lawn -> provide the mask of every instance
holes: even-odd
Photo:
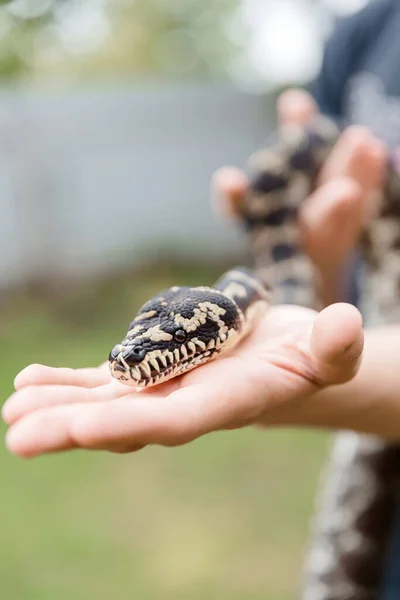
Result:
[[[284,431],[262,432],[250,429],[210,435],[180,449],[148,448],[136,455],[124,456],[78,452],[26,461],[10,456],[4,448],[0,453],[1,497],[0,577],[4,600],[148,600],[153,599],[284,600],[295,599],[318,476],[327,452],[329,437],[320,433]],[[141,303],[155,292],[170,284],[212,283],[221,268],[173,266],[130,274],[93,286],[18,294],[3,302],[0,320],[2,359],[0,366],[1,397],[5,400],[11,392],[13,376],[25,365],[32,362],[74,366],[97,364],[106,358],[110,348],[124,335],[126,326]]]

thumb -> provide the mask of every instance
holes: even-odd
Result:
[[[320,269],[333,266],[340,268],[350,255],[357,243],[362,230],[363,214],[364,207],[362,191],[361,187],[353,179],[343,177],[326,183],[315,190],[304,202],[300,209],[299,223],[303,246],[315,266]]]
[[[242,205],[247,189],[248,182],[245,172],[235,167],[224,167],[217,170],[214,174],[211,180],[211,205],[216,215],[223,218],[232,219],[237,218],[240,214]]]
[[[289,89],[279,95],[277,102],[277,111],[278,121],[281,126],[290,124],[301,125],[306,125],[312,121],[312,120],[318,112],[318,108],[316,103],[311,94],[303,90],[297,89]]]
[[[359,368],[364,344],[363,326],[361,313],[352,305],[343,303],[337,303],[326,308],[317,315],[312,331],[310,343],[311,350],[314,360],[314,373],[320,384],[325,385],[340,384],[352,379],[356,374]]]

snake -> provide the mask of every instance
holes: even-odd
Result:
[[[155,386],[209,362],[232,350],[257,324],[262,315],[274,304],[295,304],[317,309],[321,308],[318,279],[303,246],[299,223],[299,209],[318,184],[320,172],[342,130],[329,118],[318,114],[308,125],[285,125],[260,149],[252,153],[247,162],[248,187],[236,214],[249,243],[250,264],[230,269],[212,286],[187,287],[174,286],[159,293],[144,304],[128,327],[126,335],[109,353],[110,374],[123,384],[139,388]],[[384,566],[395,515],[396,495],[400,482],[400,446],[363,434],[346,432],[337,434],[318,497],[301,594],[304,600],[377,600],[381,589]],[[388,153],[383,190],[376,195],[373,212],[365,224],[360,240],[365,266],[361,302],[371,302],[384,322],[397,322],[400,318],[400,178],[394,155]]]
[[[148,388],[160,384],[213,360],[229,351],[255,327],[257,321],[268,309],[271,303],[270,290],[258,276],[245,267],[236,267],[223,274],[213,287],[199,286],[195,287],[175,286],[160,292],[141,307],[135,318],[130,324],[125,338],[111,350],[109,357],[110,370],[113,377],[125,384],[139,388]]]

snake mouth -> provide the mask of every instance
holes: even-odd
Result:
[[[183,345],[180,349],[176,348],[172,351],[166,350],[155,350],[148,352],[144,360],[134,366],[130,366],[126,361],[121,354],[109,363],[111,375],[122,383],[133,387],[144,388],[159,384],[184,373],[204,363],[212,360],[222,349],[220,341],[216,343],[212,341],[207,344],[198,340],[189,347]]]

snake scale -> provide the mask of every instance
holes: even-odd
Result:
[[[335,124],[325,117],[318,116],[307,127],[289,126],[282,128],[274,141],[252,155],[248,161],[249,189],[239,209],[239,216],[249,238],[252,261],[251,268],[238,267],[227,272],[211,287],[173,287],[160,293],[145,304],[130,324],[125,338],[112,349],[109,357],[111,374],[125,384],[141,388],[156,385],[216,358],[239,342],[257,322],[257,318],[273,303],[292,303],[315,308],[319,308],[318,287],[311,264],[302,249],[298,223],[298,211],[302,202],[316,186],[320,170],[340,133]],[[385,557],[393,524],[396,495],[400,480],[400,448],[371,437],[352,433],[339,433],[336,439],[317,513],[302,595],[305,600],[378,600]],[[375,212],[366,225],[361,242],[366,265],[364,297],[371,300],[386,323],[400,320],[400,226],[400,177],[393,160],[388,158],[384,190],[377,199]]]

